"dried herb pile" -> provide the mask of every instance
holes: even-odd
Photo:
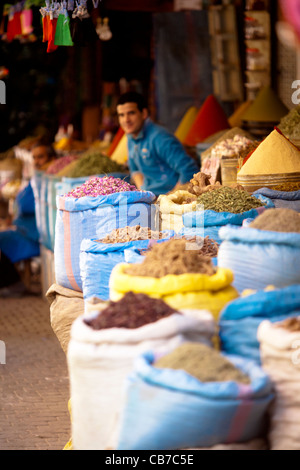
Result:
[[[249,385],[250,381],[249,377],[237,368],[231,362],[221,355],[218,351],[203,344],[186,342],[177,347],[175,350],[157,360],[154,364],[155,367],[160,368],[166,368],[178,370],[183,370],[196,378],[202,382],[214,382],[233,381]]]
[[[249,227],[267,231],[286,232],[293,232],[300,233],[300,214],[292,209],[282,208],[272,208],[265,211],[254,219],[249,225]]]
[[[125,272],[130,275],[137,276],[147,276],[156,278],[160,278],[169,274],[173,274],[177,275],[189,273],[200,273],[210,275],[215,274],[216,270],[211,260],[211,257],[202,255],[201,249],[191,249],[190,242],[182,239],[172,239],[162,243],[154,245],[150,251],[146,253],[144,261],[139,264],[132,264],[126,267]]]
[[[221,212],[242,213],[255,208],[265,206],[260,200],[252,196],[242,189],[222,186],[220,188],[204,193],[198,197],[197,202],[203,205],[205,210],[212,210],[216,212]]]
[[[134,226],[128,226],[112,230],[106,237],[98,241],[102,243],[123,243],[131,241],[153,239],[162,239],[164,235],[162,232],[157,231],[153,231],[147,227],[142,227],[139,225]]]
[[[144,325],[152,323],[176,313],[181,314],[169,306],[163,300],[152,298],[145,294],[141,293],[136,294],[132,292],[128,292],[118,302],[110,301],[108,306],[100,312],[98,316],[92,319],[84,319],[84,322],[92,328],[98,330],[112,328],[126,328],[131,329],[138,328]]]
[[[91,152],[89,151],[82,155],[78,160],[76,164],[72,169],[68,175],[68,177],[74,178],[78,177],[94,175],[99,174],[104,174],[118,172],[123,172],[124,168],[120,165],[105,155],[99,152],[95,151]]]

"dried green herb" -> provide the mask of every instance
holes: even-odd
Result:
[[[158,368],[168,368],[177,370],[180,369],[195,377],[202,382],[206,382],[235,381],[240,383],[249,384],[250,380],[248,376],[238,369],[217,350],[203,344],[186,342],[182,344],[168,354],[155,361],[154,366]]]
[[[212,210],[216,212],[221,212],[242,213],[255,208],[265,206],[260,200],[249,194],[244,190],[223,186],[213,191],[204,193],[197,198],[197,203],[203,205],[205,210]]]
[[[72,178],[75,178],[83,176],[87,176],[91,175],[112,173],[119,172],[124,172],[124,168],[116,162],[111,159],[105,155],[97,151],[91,152],[86,152],[83,156],[79,158],[77,163],[68,176]]]

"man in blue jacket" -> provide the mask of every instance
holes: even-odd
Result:
[[[133,181],[137,188],[153,192],[157,196],[168,193],[181,185],[190,181],[194,174],[199,172],[199,167],[195,161],[187,154],[179,140],[172,134],[162,127],[152,122],[149,117],[148,113],[147,104],[143,96],[135,92],[127,92],[120,96],[117,105],[117,112],[120,125],[127,136],[128,140],[128,165]]]

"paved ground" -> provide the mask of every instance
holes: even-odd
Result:
[[[69,391],[69,383],[66,357],[51,327],[49,316],[50,312],[48,303],[44,298],[36,296],[31,296],[18,299],[0,299],[0,446],[0,450],[62,450],[71,437],[71,427],[68,409]]]

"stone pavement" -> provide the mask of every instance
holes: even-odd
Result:
[[[71,424],[68,410],[69,390],[69,381],[66,357],[50,325],[50,311],[49,306],[45,298],[32,295],[18,299],[0,299],[0,450],[62,450],[69,440],[71,435]]]

